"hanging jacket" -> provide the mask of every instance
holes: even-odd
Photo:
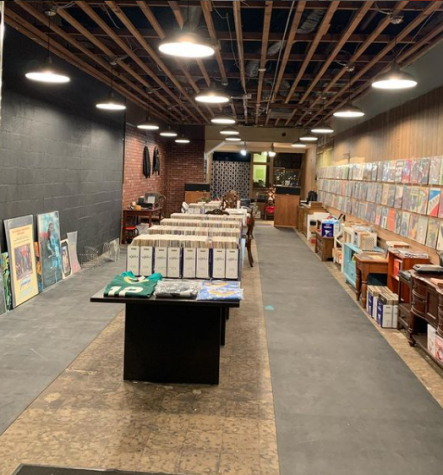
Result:
[[[144,148],[143,157],[143,174],[145,178],[149,178],[151,175],[151,165],[149,149],[146,145]]]
[[[160,175],[160,156],[159,152],[158,147],[155,147],[153,157],[153,175],[157,174]]]

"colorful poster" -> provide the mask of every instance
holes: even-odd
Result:
[[[11,277],[9,263],[9,254],[6,252],[0,255],[0,265],[3,284],[4,288],[5,302],[7,311],[12,309],[12,296],[11,281]]]
[[[38,242],[34,242],[34,247],[36,259],[36,267],[37,277],[38,287],[39,293],[43,291],[43,282],[41,265],[40,256],[40,251]]]
[[[61,260],[60,237],[60,232],[59,215],[58,211],[37,215],[38,238],[43,281],[43,287],[46,288],[62,280],[62,267]]]
[[[435,249],[437,245],[438,236],[439,232],[439,222],[438,220],[434,218],[430,218],[428,223],[428,227],[426,241],[426,246],[431,247],[429,248]]]
[[[427,231],[428,225],[428,217],[426,216],[419,216],[418,224],[417,239],[416,239],[419,243],[424,245],[426,242]]]
[[[429,180],[429,184],[432,185],[437,185],[440,183],[441,163],[441,157],[432,157],[430,163]]]
[[[13,309],[38,294],[38,287],[35,258],[34,245],[34,234],[33,215],[6,220],[4,222],[10,260],[10,265],[12,296]]]
[[[439,188],[431,188],[429,191],[427,213],[429,216],[436,217],[438,216],[439,207],[440,203],[441,189]]]
[[[68,240],[64,240],[60,242],[61,249],[62,263],[62,271],[63,279],[65,279],[71,275],[72,273],[69,251],[69,245]]]
[[[410,181],[411,165],[411,161],[409,158],[408,160],[404,160],[404,163],[402,175],[402,182],[405,183],[409,183]]]
[[[76,273],[80,271],[81,267],[78,260],[77,251],[77,238],[78,232],[77,231],[73,232],[67,233],[67,238],[69,246],[69,251],[70,261],[72,273]]]

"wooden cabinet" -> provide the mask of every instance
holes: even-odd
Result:
[[[202,199],[206,199],[210,198],[210,192],[200,191],[186,191],[185,194],[185,202],[189,204],[192,203],[196,203],[202,200]]]
[[[388,251],[388,277],[387,284],[389,289],[398,295],[399,271],[406,271],[412,269],[415,264],[424,264],[429,263],[429,258],[421,259],[423,258],[404,257],[399,254],[397,250],[392,249]],[[406,301],[409,302],[409,299]],[[406,293],[405,296],[406,299]]]
[[[326,261],[333,258],[334,238],[332,237],[322,237],[320,231],[316,231],[315,251],[319,256],[322,261]]]
[[[282,194],[275,194],[274,226],[279,227],[290,227],[294,228],[297,227],[297,217],[298,207],[300,199],[300,195]]]

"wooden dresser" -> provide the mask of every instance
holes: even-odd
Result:
[[[319,256],[322,261],[326,261],[333,258],[334,238],[332,237],[322,237],[320,231],[316,231],[315,251]]]

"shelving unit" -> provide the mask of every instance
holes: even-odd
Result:
[[[342,227],[336,236],[334,236],[333,258],[333,262],[337,264],[342,268],[343,256],[343,229]]]

